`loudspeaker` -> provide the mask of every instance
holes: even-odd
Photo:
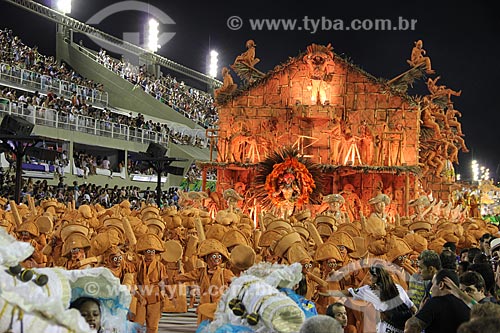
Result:
[[[56,150],[40,148],[41,147],[28,147],[26,150],[26,154],[30,156],[40,160],[51,161],[55,161],[61,154]]]
[[[184,174],[184,168],[180,167],[171,166],[167,166],[165,170],[165,172],[173,175],[179,176],[183,176]]]
[[[166,155],[167,150],[166,146],[162,146],[162,145],[155,143],[150,143],[147,149],[147,154],[148,154],[153,157],[162,157]]]
[[[12,115],[5,115],[2,120],[0,127],[2,133],[7,134],[17,135],[28,136],[32,133],[34,126],[35,125],[18,116]]]

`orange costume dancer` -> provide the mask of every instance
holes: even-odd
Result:
[[[187,308],[186,287],[184,283],[176,283],[176,277],[184,272],[182,263],[183,249],[181,243],[177,240],[169,240],[164,243],[164,247],[166,251],[162,253],[161,257],[165,265],[168,277],[167,280],[167,293],[164,306],[163,307],[163,312],[178,313],[183,313],[187,312]]]
[[[97,259],[95,257],[91,258],[87,258],[87,253],[91,246],[88,236],[89,228],[81,224],[75,223],[67,223],[61,230],[61,237],[63,241],[62,252],[62,257],[65,257],[66,261],[64,262],[63,267],[69,270],[76,269],[83,269],[93,267],[93,265],[97,263]]]
[[[17,229],[18,239],[23,242],[30,243],[34,248],[33,254],[28,258],[20,264],[25,268],[44,267],[46,259],[41,250],[41,246],[36,240],[37,237],[39,237],[39,230],[36,224],[32,222],[27,221],[22,223]]]
[[[222,295],[229,285],[234,275],[230,270],[222,267],[223,262],[229,259],[229,255],[226,247],[219,241],[215,239],[206,239],[200,243],[198,250],[198,257],[203,258],[206,263],[203,267],[197,268],[188,273],[180,274],[176,279],[177,282],[183,282],[194,281],[198,283],[200,288],[200,304],[197,310],[198,314],[198,324],[207,318],[201,313],[200,308],[205,307],[210,307],[214,312],[217,303]]]
[[[158,253],[165,252],[160,238],[154,234],[146,234],[139,239],[137,245],[137,252],[143,255],[138,265],[136,278],[138,289],[135,296],[138,298],[137,306],[137,310],[134,321],[142,325],[146,324],[146,333],[154,333],[158,332],[158,327],[161,316],[164,295],[163,293],[167,276],[166,269],[157,256]]]
[[[337,302],[339,298],[330,296],[329,290],[341,290],[343,286],[340,285],[339,281],[335,281],[329,277],[336,269],[341,267],[342,263],[342,257],[336,245],[330,242],[326,242],[318,246],[318,247],[314,255],[315,262],[319,263],[322,276],[320,277],[327,283],[323,285],[319,284],[315,294],[313,297],[313,301],[315,301],[317,310],[319,314],[325,314],[328,305]]]

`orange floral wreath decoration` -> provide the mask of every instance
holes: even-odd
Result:
[[[282,198],[274,196],[275,193],[280,192],[280,187],[286,175],[292,173],[297,183],[300,190],[299,196],[295,198],[297,207],[309,202],[310,196],[316,187],[315,181],[307,168],[303,163],[299,162],[297,158],[293,157],[286,157],[282,163],[278,163],[273,166],[273,171],[266,177],[266,181],[264,187],[273,204],[278,206],[282,204],[284,200]]]

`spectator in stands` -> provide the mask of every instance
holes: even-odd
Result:
[[[332,333],[343,333],[343,329],[341,325],[338,321],[331,317],[326,315],[316,315],[318,316],[313,316],[304,321],[300,329],[299,333],[323,333],[327,332]]]
[[[425,329],[425,333],[456,333],[458,327],[464,322],[469,321],[470,309],[464,302],[453,295],[451,290],[446,284],[445,278],[449,278],[455,285],[459,285],[459,278],[455,271],[447,269],[441,269],[433,277],[431,290],[432,296],[415,315],[406,322],[405,329],[405,333],[420,333]]]
[[[460,260],[461,262],[468,261],[468,253],[469,249],[467,248],[465,248],[461,250],[459,256],[460,256]]]
[[[356,333],[357,331],[355,326],[353,325],[348,325],[348,321],[347,312],[345,307],[344,304],[340,303],[341,302],[338,302],[331,304],[327,307],[326,311],[326,315],[331,317],[337,320],[341,325],[344,333]]]
[[[490,241],[493,237],[490,233],[486,233],[482,235],[483,236],[479,239],[480,245],[479,243],[479,247],[482,253],[489,257],[491,254]]]
[[[473,263],[474,259],[476,255],[481,253],[481,250],[478,248],[469,248],[469,250],[467,254],[467,261],[470,261],[468,262]]]
[[[456,270],[457,266],[457,259],[455,253],[450,250],[443,250],[440,255],[440,259],[441,263],[443,269],[449,269]]]
[[[101,162],[101,167],[106,170],[109,170],[110,174],[109,175],[112,179],[112,171],[110,169],[110,161],[107,156],[104,156]]]
[[[474,333],[493,332],[497,332],[500,325],[500,317],[496,316],[491,316],[489,317],[484,317],[479,320],[471,320],[460,325],[456,333]]]
[[[429,250],[424,250],[418,258],[418,265],[420,272],[422,281],[432,281],[433,277],[441,268],[441,263],[439,255],[435,251]],[[411,289],[407,292],[410,294],[417,294],[422,293],[421,288],[425,288],[423,292],[424,295],[420,303],[420,309],[430,297],[430,291],[432,283],[424,284],[418,286],[418,290],[413,290]]]
[[[483,278],[485,282],[486,288],[486,294],[495,294],[495,272],[493,271],[493,267],[491,263],[484,254],[481,253],[475,257],[473,264],[469,265],[468,270],[478,272]]]
[[[467,261],[462,261],[457,264],[457,272],[459,275],[459,276],[468,270],[468,267],[470,263]]]

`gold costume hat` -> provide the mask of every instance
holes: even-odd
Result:
[[[34,237],[38,237],[39,235],[39,230],[38,225],[31,221],[25,221],[27,222],[23,222],[17,229],[17,232],[27,232]]]
[[[346,232],[340,231],[336,231],[329,237],[328,241],[333,243],[339,246],[345,246],[349,253],[354,251],[356,250],[356,246],[353,239],[351,235],[350,235]]]
[[[230,254],[230,258],[231,266],[233,266],[239,270],[243,271],[249,268],[254,265],[256,258],[256,254],[254,250],[249,246],[241,244],[234,247]]]
[[[375,204],[380,202],[384,202],[387,205],[389,205],[391,200],[390,199],[386,194],[381,193],[370,199],[369,199],[368,203],[371,204]]]
[[[158,253],[164,252],[165,248],[164,250],[163,244],[161,240],[156,234],[149,233],[147,234],[142,236],[137,242],[136,248],[138,253],[145,252],[143,251],[150,250],[154,250]]]
[[[402,256],[410,254],[413,250],[408,244],[405,240],[398,238],[394,238],[393,242],[390,245],[389,251],[386,254],[388,261],[392,262],[396,260],[399,256]]]
[[[238,229],[231,229],[225,233],[222,238],[221,242],[228,248],[235,246],[239,244],[248,245],[250,245],[250,243],[246,236],[243,233],[243,232]]]
[[[299,233],[294,231],[293,231],[282,237],[279,241],[275,242],[275,247],[271,246],[273,251],[277,256],[282,257],[283,257],[292,244],[297,243],[301,243],[302,239]]]
[[[206,239],[199,244],[198,251],[198,255],[199,257],[203,257],[207,255],[215,253],[219,253],[224,256],[226,260],[230,257],[226,247],[219,241],[216,239]]]
[[[334,244],[330,242],[326,242],[320,245],[319,245],[314,255],[314,261],[320,262],[323,261],[330,259],[334,259],[338,261],[338,262],[342,262],[343,260],[342,256],[337,246]]]
[[[63,241],[62,252],[62,256],[67,256],[70,252],[72,250],[77,248],[82,249],[86,249],[91,247],[90,242],[88,238],[84,235],[78,232],[76,232],[67,236],[64,242]]]
[[[182,246],[179,241],[173,240],[169,240],[163,243],[165,251],[161,254],[162,259],[166,261],[167,262],[177,262],[181,259],[183,254],[183,250]]]

